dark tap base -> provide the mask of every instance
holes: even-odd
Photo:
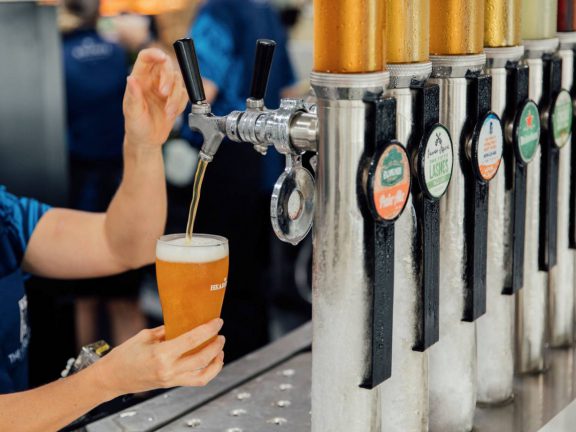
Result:
[[[463,321],[474,321],[486,312],[486,282],[487,248],[488,206],[488,184],[478,178],[466,153],[466,145],[471,134],[483,117],[489,113],[491,105],[491,76],[474,74],[468,74],[468,119],[464,130],[470,134],[463,133],[460,145],[462,146],[460,162],[464,176],[466,193],[465,228],[466,250],[465,279],[466,285]]]
[[[541,166],[539,248],[539,269],[546,272],[557,264],[557,232],[558,208],[557,204],[558,196],[559,166],[559,150],[555,143],[550,118],[548,124],[543,125],[541,138],[542,154]],[[561,82],[562,60],[556,56],[544,56],[544,67],[543,94],[540,104],[540,112],[550,110],[553,103],[561,88]]]
[[[512,141],[519,140],[515,132],[512,137],[505,136],[504,154],[506,177],[506,189],[512,191],[512,213],[511,218],[512,228],[512,260],[510,272],[511,278],[509,286],[503,287],[503,294],[512,295],[523,287],[524,273],[525,231],[526,223],[526,189],[527,185],[526,166],[516,154],[514,149],[518,145]],[[528,100],[529,80],[529,72],[528,67],[517,62],[512,62],[507,65],[507,92],[506,109],[503,118],[505,125],[515,121],[524,104]]]
[[[395,138],[396,134],[396,100],[389,98],[366,99],[366,127],[364,160],[361,165],[358,176],[359,192],[359,201],[364,217],[364,239],[366,272],[372,291],[372,298],[371,309],[368,316],[371,317],[369,342],[370,352],[369,366],[363,381],[360,386],[367,389],[372,389],[390,377],[392,368],[392,339],[393,317],[394,281],[394,224],[377,220],[367,204],[368,200],[367,191],[362,187],[365,177],[365,171],[372,161],[378,149]]]
[[[420,278],[421,293],[418,299],[418,308],[419,318],[417,326],[417,337],[413,349],[417,351],[424,351],[439,340],[439,245],[440,239],[439,225],[439,199],[432,199],[423,192],[423,173],[417,172],[412,183],[412,190],[413,204],[418,222],[413,248]],[[412,160],[423,155],[427,132],[439,122],[439,86],[434,84],[412,87],[413,99],[413,131],[407,147]]]

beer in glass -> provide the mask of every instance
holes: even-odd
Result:
[[[174,234],[161,237],[157,242],[156,255],[156,269],[159,292],[163,313],[166,335],[166,339],[172,339],[196,327],[220,316],[227,282],[229,259],[229,251],[227,239],[218,236],[202,234],[194,234],[191,241],[187,241],[185,234]]]

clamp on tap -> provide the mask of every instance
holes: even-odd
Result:
[[[300,99],[282,99],[279,109],[269,111],[265,106],[264,100],[276,44],[273,40],[263,39],[257,40],[255,65],[252,80],[250,95],[246,102],[246,111],[234,111],[225,116],[216,116],[212,114],[210,105],[206,100],[193,41],[189,38],[178,40],[174,47],[192,105],[189,121],[190,128],[203,136],[204,142],[199,157],[208,162],[212,161],[224,138],[237,142],[250,143],[259,154],[266,155],[269,147],[274,146],[277,151],[286,156],[286,168],[275,185],[271,205],[272,226],[280,240],[296,245],[305,238],[312,226],[314,201],[314,180],[312,174],[302,166],[302,156],[306,151],[317,152],[317,118],[314,106],[306,104]]]

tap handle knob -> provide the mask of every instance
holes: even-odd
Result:
[[[175,41],[174,47],[178,61],[184,80],[190,100],[194,104],[198,104],[206,99],[202,80],[199,69],[198,61],[193,40],[190,38],[185,38]]]
[[[265,95],[271,68],[274,51],[276,47],[276,42],[269,39],[258,39],[256,46],[256,54],[251,87],[250,97],[257,100],[264,99]]]

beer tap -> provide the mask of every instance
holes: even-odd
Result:
[[[528,164],[532,161],[538,147],[540,132],[539,112],[536,103],[528,98],[528,67],[521,61],[524,51],[520,36],[520,4],[516,1],[487,0],[485,8],[484,41],[488,72],[492,77],[492,108],[503,120],[505,133],[503,165],[490,185],[489,198],[489,212],[487,278],[487,314],[477,322],[478,354],[478,401],[484,404],[501,404],[513,398],[514,365],[515,293],[523,287],[526,213],[526,175]]]
[[[571,226],[574,222],[570,215],[574,216],[570,203],[576,194],[574,190],[575,183],[572,173],[571,164],[574,157],[572,145],[565,145],[558,149],[559,156],[558,167],[557,224],[557,265],[549,270],[549,311],[548,315],[550,332],[550,346],[555,347],[567,347],[572,345],[574,341],[574,284],[566,281],[574,281],[574,272],[575,256],[574,251],[570,246]],[[558,55],[562,60],[561,88],[570,91],[572,100],[575,91],[574,80],[574,50],[576,46],[576,33],[574,4],[572,0],[559,0],[558,5],[558,36],[560,43]],[[574,142],[574,133],[571,140]]]
[[[442,250],[440,256],[440,340],[430,353],[430,430],[445,432],[471,430],[473,425],[477,386],[476,320],[486,312],[486,282],[488,207],[488,184],[498,172],[503,150],[503,131],[500,119],[491,109],[491,77],[483,73],[486,60],[483,48],[484,30],[484,1],[431,0],[431,39],[432,83],[439,84],[441,96],[440,121],[446,124],[454,142],[454,172],[445,198],[440,204],[440,225]]]
[[[203,144],[199,157],[207,162],[211,162],[225,136],[225,129],[223,130],[225,123],[225,118],[216,116],[211,113],[211,105],[207,103],[194,45],[192,39],[182,39],[174,42],[174,47],[184,80],[191,104],[191,113],[189,117],[189,125],[192,130],[200,133],[203,138]]]
[[[406,209],[395,224],[395,256],[394,283],[401,288],[396,290],[393,298],[394,304],[392,350],[392,376],[380,387],[381,431],[396,430],[415,432],[427,429],[429,413],[428,382],[428,351],[439,339],[440,222],[439,218],[440,202],[449,185],[453,168],[453,146],[449,131],[439,123],[440,107],[440,90],[437,84],[426,83],[432,71],[429,55],[429,0],[417,0],[409,2],[387,2],[386,50],[388,57],[390,76],[389,94],[396,99],[396,139],[406,145],[412,167],[412,186]]]
[[[548,279],[548,271],[556,265],[557,250],[558,184],[558,170],[559,150],[555,147],[554,130],[557,123],[558,131],[565,130],[557,144],[567,141],[570,131],[558,124],[558,115],[554,112],[563,113],[562,118],[568,117],[571,122],[571,112],[566,116],[566,110],[571,110],[571,97],[560,91],[562,62],[561,58],[556,54],[559,43],[556,32],[557,22],[557,0],[538,1],[532,0],[522,0],[522,12],[521,21],[523,44],[525,48],[524,60],[529,69],[529,97],[538,104],[542,128],[539,146],[536,151],[533,160],[527,168],[526,194],[527,198],[526,221],[526,236],[524,278],[524,288],[517,293],[516,322],[516,344],[517,370],[521,373],[541,373],[547,368],[548,322],[547,318],[549,298]]]
[[[317,120],[313,106],[307,105],[301,99],[282,99],[279,109],[269,110],[263,105],[276,42],[262,38],[257,41],[255,63],[251,86],[250,97],[246,100],[246,111],[234,111],[225,116],[216,116],[211,113],[211,106],[206,102],[193,40],[183,39],[176,42],[174,46],[192,105],[189,123],[191,129],[202,134],[204,141],[199,157],[208,162],[212,160],[225,137],[234,142],[251,144],[258,153],[265,155],[270,146],[274,146],[277,151],[286,156],[286,168],[274,187],[271,204],[271,217],[274,230],[280,240],[294,244],[303,240],[311,229],[313,217],[315,183],[312,174],[302,166],[302,156],[306,151],[316,152]]]

